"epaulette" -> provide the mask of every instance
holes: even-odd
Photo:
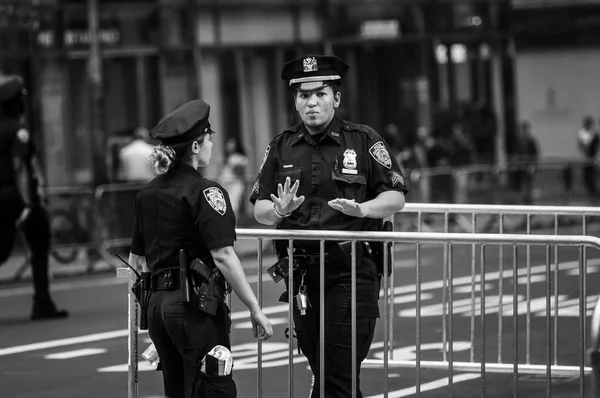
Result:
[[[343,126],[344,130],[349,131],[360,131],[365,133],[368,134],[376,133],[376,131],[372,128],[366,125],[353,123],[348,121],[343,120]]]

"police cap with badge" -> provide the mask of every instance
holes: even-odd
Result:
[[[210,106],[204,101],[197,99],[184,104],[162,118],[149,134],[152,138],[158,140],[164,145],[170,146],[189,142],[207,133],[214,133],[209,123]]]
[[[9,76],[0,75],[0,103],[4,102],[13,98],[18,94],[24,92],[24,84],[23,80],[20,76],[16,75],[7,75]]]
[[[316,90],[331,84],[340,84],[342,80],[348,71],[349,65],[336,56],[330,55],[319,55],[309,54],[288,62],[284,66],[282,70],[281,77],[293,90],[302,91],[309,91]]]

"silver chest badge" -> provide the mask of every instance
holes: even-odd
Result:
[[[342,173],[349,174],[357,174],[357,156],[356,152],[352,149],[346,149],[343,154],[344,158],[343,159],[343,166]]]
[[[215,187],[211,187],[204,190],[203,192],[206,199],[210,206],[222,216],[226,213],[227,205],[224,196],[222,192],[219,188]]]

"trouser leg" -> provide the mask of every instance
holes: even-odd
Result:
[[[44,208],[40,207],[35,207],[32,211],[30,217],[23,225],[23,232],[31,253],[31,261],[34,291],[34,303],[45,303],[50,301],[49,284],[49,259],[50,237],[50,228],[47,214]]]
[[[200,372],[201,362],[205,355],[216,345],[222,345],[230,350],[229,330],[230,326],[228,312],[224,304],[214,317],[201,313],[195,308],[180,301],[180,290],[154,292],[151,298],[148,315],[151,337],[161,358],[166,396],[176,398],[180,397],[191,398],[235,398],[237,394],[236,387],[231,374],[226,376],[215,376],[205,375]]]
[[[7,260],[11,253],[14,245],[14,241],[16,232],[16,229],[13,222],[3,221],[0,224],[0,266]]]
[[[352,366],[351,293],[350,286],[346,284],[333,286],[325,294],[325,396],[329,398],[345,398],[352,395]],[[320,398],[320,392],[319,307],[318,302],[315,298],[311,299],[312,305],[304,316],[300,314],[296,307],[294,313],[295,328],[300,348],[307,358],[315,379],[311,398]],[[373,339],[376,319],[357,315],[356,322],[356,360],[357,398],[362,397],[359,380],[361,363],[366,357]],[[364,292],[368,289],[356,289]]]

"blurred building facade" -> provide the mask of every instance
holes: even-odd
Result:
[[[213,105],[211,121],[218,135],[211,164],[205,175],[217,176],[226,138],[236,137],[248,151],[250,176],[256,174],[265,147],[274,135],[290,123],[293,112],[292,96],[278,75],[285,61],[307,52],[334,53],[353,65],[343,87],[343,107],[350,119],[382,130],[387,123],[399,125],[402,144],[412,139],[421,124],[445,134],[456,120],[468,124],[485,139],[489,160],[509,149],[518,113],[514,84],[515,44],[511,21],[514,11],[510,0],[98,0],[99,38],[102,49],[104,128],[107,139],[106,157],[109,177],[114,150],[126,139],[122,133],[138,126],[152,127],[160,117],[185,101],[201,96]],[[29,87],[32,127],[43,150],[51,186],[89,185],[94,182],[90,89],[87,63],[89,57],[88,0],[0,1],[1,72],[24,74]]]

